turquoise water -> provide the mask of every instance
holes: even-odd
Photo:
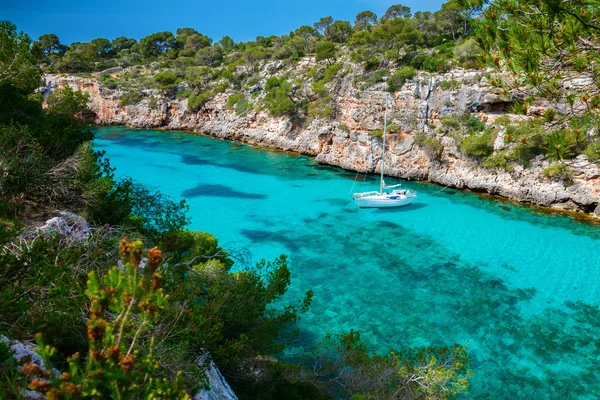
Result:
[[[417,190],[420,198],[411,206],[392,210],[359,209],[350,201],[356,173],[316,164],[312,159],[204,137],[172,132],[104,128],[97,130],[96,149],[106,151],[118,175],[127,175],[177,199],[185,197],[190,207],[191,229],[211,232],[219,238],[220,244],[229,249],[249,248],[255,261],[287,253],[293,278],[288,298],[300,298],[307,289],[314,289],[314,303],[299,325],[302,332],[298,345],[308,345],[326,335],[357,329],[374,351],[412,346],[468,344],[474,375],[469,398],[517,399],[600,399],[600,227],[578,223],[566,217],[536,214],[525,208],[427,184],[404,182],[404,187]],[[378,177],[368,176],[365,182],[356,182],[354,190],[375,190]]]

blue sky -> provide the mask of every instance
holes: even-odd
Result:
[[[158,31],[174,31],[180,27],[192,27],[216,40],[228,34],[237,42],[251,40],[259,35],[264,36],[285,34],[302,25],[311,25],[321,17],[330,15],[337,19],[353,21],[357,13],[364,10],[370,10],[381,16],[389,6],[399,2],[392,0],[316,0],[292,1],[262,0],[247,1],[233,0],[208,1],[204,0],[150,0],[137,2],[112,0],[57,0],[53,1],[41,0],[0,0],[0,20],[8,20],[16,24],[18,29],[27,33],[34,39],[45,33],[56,33],[63,43],[69,44],[74,41],[87,41],[99,37],[111,39],[120,36],[139,38]],[[445,0],[405,0],[400,3],[408,6],[414,11],[424,10],[437,11]]]

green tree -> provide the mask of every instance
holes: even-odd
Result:
[[[173,47],[175,43],[175,38],[172,33],[167,31],[163,31],[145,37],[140,40],[139,45],[140,54],[145,58],[155,58],[165,53]]]
[[[94,48],[96,53],[99,58],[103,59],[107,58],[112,55],[112,43],[108,39],[102,38],[93,39],[90,43]]]
[[[18,88],[24,93],[30,93],[41,85],[41,77],[42,73],[37,62],[42,53],[39,46],[33,46],[32,42],[28,35],[22,32],[17,32],[16,25],[6,21],[0,21],[0,82],[7,82]]]
[[[176,85],[177,81],[177,76],[171,71],[167,71],[156,74],[153,79],[159,89],[163,90],[167,90],[172,88]]]
[[[209,46],[199,49],[195,56],[195,57],[199,64],[205,66],[216,67],[220,65],[223,60],[224,56],[223,51],[220,46]]]
[[[265,88],[267,92],[265,99],[266,107],[273,116],[290,115],[294,114],[297,110],[298,104],[292,97],[293,97],[294,88],[292,84],[284,78],[279,78],[273,77],[268,79]]]
[[[330,25],[325,29],[325,37],[329,40],[339,43],[344,43],[351,37],[352,33],[352,28],[350,22],[346,21],[336,20]]]
[[[327,41],[318,41],[316,49],[316,60],[319,61],[323,60],[327,60],[330,65],[334,59],[335,61],[336,50],[336,46],[333,42]]]
[[[333,19],[330,15],[326,17],[320,18],[313,26],[317,32],[321,34],[322,35],[324,35],[327,28],[333,23]]]
[[[59,39],[57,35],[53,34],[43,34],[38,39],[38,43],[41,49],[47,57],[52,54],[64,54],[68,50],[68,46],[61,44]]]
[[[377,15],[370,11],[366,10],[357,14],[354,24],[354,29],[357,31],[366,30],[370,30],[377,22]]]
[[[242,55],[242,57],[251,69],[253,71],[255,70],[259,62],[267,57],[267,54],[264,48],[260,47],[251,47],[253,48],[246,49]]]
[[[131,49],[138,42],[134,39],[132,38],[120,37],[116,37],[111,43],[112,51],[114,55],[118,54],[122,51]]]
[[[409,7],[399,4],[390,6],[380,20],[383,22],[397,18],[410,18],[412,14],[411,15],[411,10]]]
[[[224,36],[222,39],[217,42],[217,43],[226,53],[231,51],[235,48],[235,43],[232,38],[228,36]]]

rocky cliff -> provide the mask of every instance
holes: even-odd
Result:
[[[400,91],[392,94],[391,120],[399,129],[388,137],[388,148],[385,155],[386,175],[408,179],[427,180],[445,186],[492,194],[519,201],[568,210],[584,211],[600,217],[600,173],[596,164],[587,162],[584,155],[568,162],[574,173],[572,185],[568,186],[545,179],[541,171],[551,163],[540,157],[536,158],[528,168],[516,167],[511,171],[483,168],[462,153],[454,139],[435,130],[443,116],[471,112],[488,125],[493,125],[498,116],[506,115],[512,98],[490,84],[483,71],[454,70],[448,73],[436,75],[420,75],[405,84]],[[227,106],[228,92],[218,94],[197,112],[188,110],[187,101],[154,89],[142,90],[143,99],[136,105],[121,105],[122,92],[105,88],[94,78],[48,75],[43,90],[46,94],[66,85],[90,94],[90,105],[95,123],[125,125],[134,127],[192,131],[226,139],[297,152],[314,157],[319,162],[361,172],[379,172],[381,163],[382,143],[380,138],[368,132],[383,127],[385,93],[381,84],[364,91],[355,89],[351,75],[343,77],[331,88],[334,106],[333,120],[315,119],[311,122],[300,123],[289,117],[270,117],[266,111],[249,111],[239,115]],[[433,157],[415,143],[415,132],[425,132],[435,136],[444,147],[442,153]],[[510,144],[503,142],[502,128],[496,128],[494,147],[501,148]],[[273,65],[264,67],[260,74],[264,78],[283,66]],[[538,105],[529,109],[529,113],[538,113],[544,108]],[[509,115],[510,119],[517,120],[526,116]]]

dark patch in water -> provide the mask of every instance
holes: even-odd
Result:
[[[513,211],[507,206],[502,205],[499,207],[503,210],[508,211]]]
[[[233,163],[216,162],[211,160],[201,158],[197,156],[193,155],[181,155],[182,161],[184,164],[191,165],[209,165],[235,170],[241,172],[260,175],[266,174],[260,170],[256,168],[249,167],[248,165],[240,165]]]
[[[403,229],[404,228],[400,225],[396,223],[388,221],[380,221],[376,224],[383,228],[399,229]]]
[[[186,198],[191,198],[204,196],[211,197],[224,197],[233,198],[256,199],[264,199],[268,196],[261,194],[240,192],[233,189],[229,187],[222,185],[199,185],[191,189],[188,189],[182,192],[182,196]]]
[[[346,205],[351,201],[345,200],[347,199],[335,198],[327,198],[318,200],[320,202],[325,202],[334,206],[341,206],[341,207]]]
[[[214,165],[216,164],[212,162],[193,155],[182,155],[181,158],[182,158],[182,162],[187,165]]]
[[[297,251],[301,248],[298,243],[302,240],[293,240],[287,237],[284,231],[273,232],[272,231],[258,230],[244,229],[240,231],[245,237],[254,242],[274,242],[282,244],[286,247],[291,251]]]

